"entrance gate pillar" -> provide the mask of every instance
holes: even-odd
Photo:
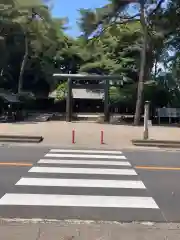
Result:
[[[106,79],[104,85],[104,120],[105,122],[109,122],[110,118],[109,107],[109,80]]]
[[[70,78],[68,78],[67,85],[67,90],[66,105],[66,120],[67,122],[71,122],[72,120],[72,79]]]

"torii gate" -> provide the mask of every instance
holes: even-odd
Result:
[[[105,122],[109,122],[110,117],[109,110],[109,92],[110,80],[119,82],[121,84],[114,84],[117,85],[123,85],[123,80],[119,81],[120,76],[118,75],[96,75],[76,74],[67,74],[55,73],[54,72],[53,77],[57,77],[63,79],[67,79],[68,85],[67,93],[66,110],[66,120],[67,122],[71,122],[72,120],[72,88],[76,88],[97,89],[104,89],[104,120]],[[81,85],[74,84],[73,85],[72,80],[100,80],[98,81],[104,80],[104,83],[96,84],[79,84]]]

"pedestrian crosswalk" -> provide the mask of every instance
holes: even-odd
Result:
[[[112,215],[110,217],[110,209],[112,214],[116,215],[115,219],[123,219],[120,213],[126,214],[130,214],[128,219],[135,220],[140,210],[158,211],[159,207],[151,196],[149,196],[145,185],[139,178],[138,174],[127,159],[122,152],[118,151],[71,149],[51,149],[48,153],[33,166],[29,170],[26,176],[22,176],[15,185],[11,193],[6,193],[0,200],[0,206],[13,206],[28,207],[25,211],[27,216],[33,217],[31,213],[33,212],[32,208],[35,207],[36,217],[42,217],[44,212],[47,218],[52,216],[50,207],[56,208],[55,218],[63,218],[104,219],[105,213],[107,215],[106,219],[114,219]],[[148,215],[142,220],[149,220]],[[63,209],[63,216],[60,214]],[[131,208],[132,212],[128,212]],[[40,211],[37,207],[41,209]]]

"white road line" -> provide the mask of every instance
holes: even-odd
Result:
[[[79,187],[98,188],[118,188],[137,189],[146,189],[146,188],[142,181],[121,180],[106,180],[78,179],[67,179],[47,178],[22,178],[16,183],[16,185],[31,186],[49,186],[68,187]]]
[[[92,154],[94,155],[86,154],[59,154],[53,153],[49,153],[45,155],[45,157],[49,157],[62,158],[92,158],[107,159],[126,159],[126,157],[121,155],[96,155]]]
[[[102,208],[100,207],[113,208],[140,208],[153,209],[157,209],[159,208],[153,198],[149,197],[138,197],[116,196],[95,196],[73,195],[64,195],[32,194],[5,194],[0,200],[0,205],[11,205],[34,206],[65,206],[72,207],[70,206],[79,207],[97,207]]]
[[[137,175],[136,171],[133,169],[112,169],[94,168],[70,168],[52,167],[33,167],[27,172],[45,173],[56,173],[77,174],[96,174],[113,175]]]
[[[114,151],[110,150],[112,151],[106,150],[85,150],[81,149],[83,150],[71,149],[51,149],[50,152],[59,153],[67,153],[65,152],[70,153],[87,153],[102,154],[122,154],[122,152],[120,151]]]
[[[38,162],[38,163],[43,164],[74,164],[81,165],[79,164],[84,165],[99,165],[116,166],[131,166],[131,164],[129,162],[125,161],[96,161],[80,160],[65,160],[49,159],[40,159]]]

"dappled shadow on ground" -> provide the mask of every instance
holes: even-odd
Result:
[[[40,122],[28,121],[22,121],[18,122],[10,122],[13,124],[20,125],[24,124],[22,125],[27,124],[38,124]],[[8,123],[8,122],[7,121],[7,123]]]
[[[2,123],[3,125],[3,123],[16,124],[36,124],[41,122],[37,120],[38,121],[34,120],[26,120],[16,121],[10,120],[4,121],[6,120],[2,120],[1,119],[0,124]]]
[[[104,121],[104,115],[101,113],[74,113],[72,117],[72,123],[93,122],[102,125],[111,125],[130,126],[134,126],[134,116],[132,115],[115,114],[111,114],[109,123],[105,122]],[[19,125],[37,124],[49,121],[52,122],[56,121],[65,122],[66,120],[66,114],[64,113],[52,113],[48,112],[44,113],[33,112],[35,113],[29,115],[28,117],[23,120],[19,121],[14,121],[10,120],[6,121],[2,118],[0,116],[0,123],[8,123],[12,124]],[[168,128],[171,127],[175,128],[180,127],[180,123],[176,122],[169,123],[168,121],[159,123],[157,119],[153,119],[150,125],[156,126],[160,126]],[[142,117],[141,117],[139,126],[143,126],[144,122],[144,118]]]
[[[18,121],[19,120],[15,121],[10,119],[8,120],[4,120],[2,116],[2,120],[1,118],[0,123],[9,123],[13,124],[11,123],[16,124],[35,124],[43,122],[49,121],[52,116],[52,114],[45,113],[41,114],[43,113],[35,113],[32,115],[30,115],[22,120],[22,119]]]

